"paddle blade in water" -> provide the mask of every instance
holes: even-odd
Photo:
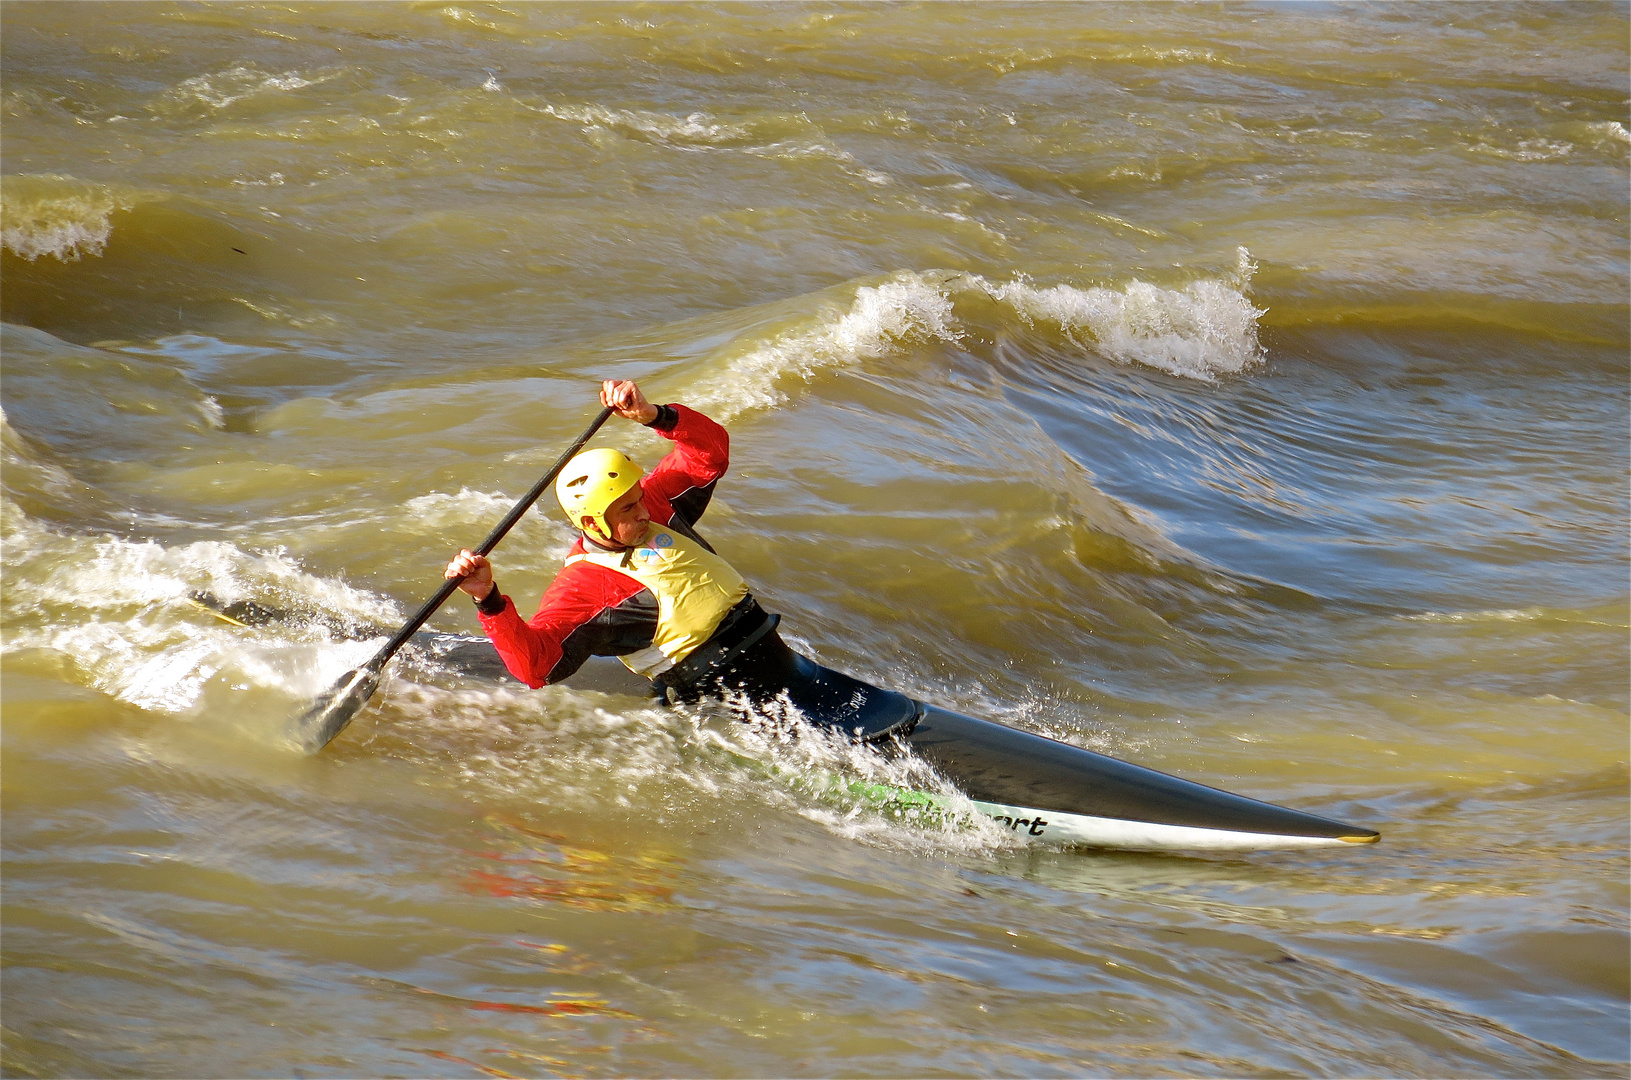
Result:
[[[291,723],[291,737],[308,755],[318,752],[342,731],[373,695],[380,681],[380,672],[368,666],[348,672],[316,699],[308,709],[294,718]]]

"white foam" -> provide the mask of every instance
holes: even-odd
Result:
[[[1256,267],[1245,248],[1239,248],[1236,269],[1220,278],[1205,278],[1171,289],[1136,280],[1120,288],[1056,285],[1042,289],[1021,278],[995,285],[979,275],[954,272],[899,272],[881,285],[857,287],[848,309],[830,307],[809,323],[760,341],[732,342],[717,358],[718,365],[688,397],[724,421],[748,410],[776,407],[787,399],[777,384],[790,376],[809,381],[820,371],[885,357],[927,342],[960,343],[965,332],[956,312],[959,300],[974,296],[996,301],[1028,326],[1052,325],[1076,346],[1122,364],[1137,364],[1194,380],[1213,381],[1220,375],[1240,373],[1261,362],[1264,353],[1257,335],[1257,321],[1263,313],[1244,295]]]
[[[853,155],[829,143],[821,141],[793,140],[783,140],[763,145],[746,147],[741,151],[751,156],[792,160],[820,158],[848,164],[855,161]]]
[[[112,233],[111,215],[130,208],[131,203],[106,187],[57,174],[32,174],[6,177],[0,187],[0,246],[31,262],[46,254],[68,263],[86,256],[101,256]]]
[[[799,710],[783,701],[753,709],[762,719],[753,723],[713,719],[709,712],[691,714],[693,744],[711,751],[704,759],[711,769],[734,762],[738,775],[732,785],[734,790],[755,789],[763,801],[796,813],[845,838],[895,848],[967,851],[1017,846],[1017,842],[985,816],[961,793],[916,754],[890,758],[839,733],[808,726]],[[745,701],[736,706],[746,712]]]
[[[819,370],[883,356],[902,344],[933,339],[951,343],[961,339],[951,297],[923,275],[905,272],[880,285],[857,288],[850,307],[807,328],[796,329],[727,357],[723,372],[693,394],[700,407],[724,421],[746,410],[773,407],[787,398],[774,384],[785,376],[796,375],[807,381]]]
[[[873,845],[919,851],[952,852],[1004,850],[1021,845],[915,755],[891,759],[844,737],[812,729],[791,709],[770,707],[763,723],[744,723],[733,716],[630,704],[612,710],[599,705],[599,697],[559,687],[542,692],[401,684],[392,690],[391,703],[414,733],[410,753],[446,754],[446,746],[458,745],[463,780],[495,796],[547,798],[557,804],[687,807],[689,812],[734,814],[730,801],[744,799],[813,821],[835,834]]]
[[[334,78],[334,73],[307,77],[295,71],[272,74],[250,65],[238,65],[226,70],[188,78],[163,95],[159,101],[167,104],[186,105],[201,103],[212,110],[220,110],[247,98],[267,92],[285,92],[310,86]]]
[[[1589,122],[1588,128],[1605,139],[1625,143],[1631,143],[1631,133],[1624,124],[1618,121]]]
[[[645,110],[613,109],[598,105],[563,105],[547,104],[540,111],[556,118],[581,125],[587,130],[616,129],[639,134],[663,142],[717,144],[739,141],[748,136],[747,128],[718,122],[706,113],[694,112],[683,117]]]
[[[514,501],[502,494],[473,491],[465,486],[456,494],[433,492],[410,499],[402,506],[414,520],[430,529],[437,529],[449,526],[470,527],[492,527],[512,508]]]
[[[1468,612],[1426,612],[1399,616],[1401,620],[1410,621],[1448,623],[1511,622],[1534,621],[1545,617],[1545,612],[1539,608],[1505,609]]]
[[[1572,144],[1543,138],[1519,140],[1516,147],[1500,147],[1481,141],[1469,147],[1470,152],[1501,159],[1525,162],[1540,162],[1560,160],[1570,155],[1574,148]]]
[[[1257,320],[1264,312],[1249,301],[1243,292],[1256,268],[1245,248],[1239,248],[1236,272],[1226,280],[1202,279],[1172,290],[1137,280],[1121,288],[1093,287],[1084,289],[1062,284],[1040,290],[1021,280],[987,288],[992,296],[1010,305],[1027,324],[1046,323],[1056,326],[1076,343],[1121,363],[1136,363],[1187,378],[1213,382],[1218,375],[1239,373],[1262,361],[1263,351],[1257,336]]]
[[[1627,625],[1623,616],[1597,617],[1603,609],[1555,609],[1532,607],[1523,609],[1498,609],[1458,612],[1443,612],[1431,611],[1397,616],[1400,620],[1431,623],[1464,624],[1547,622],[1610,627],[1624,630]]]
[[[111,686],[118,697],[141,708],[177,712],[184,711],[200,697],[205,683],[220,670],[222,665],[217,646],[210,641],[190,641],[142,660],[131,657],[131,663],[122,665]],[[117,637],[107,637],[100,652],[126,658],[128,642]],[[79,639],[72,643],[83,646],[86,635],[60,635]],[[108,624],[99,624],[97,629],[103,629]]]
[[[0,517],[0,538],[6,576],[4,653],[38,649],[59,655],[79,670],[90,685],[138,707],[180,712],[197,703],[209,679],[229,668],[239,680],[297,695],[315,693],[378,643],[333,642],[324,628],[303,621],[278,628],[276,641],[218,622],[184,601],[192,592],[208,592],[225,601],[248,599],[334,613],[357,622],[388,624],[402,619],[394,604],[340,582],[307,574],[284,551],[252,552],[215,540],[167,547],[157,543],[57,533],[33,521],[8,500]],[[53,611],[69,611],[70,617],[52,616]]]
[[[285,551],[250,552],[224,541],[200,541],[171,548],[152,541],[131,541],[116,537],[74,537],[51,534],[33,522],[20,522],[8,520],[8,534],[16,527],[27,536],[7,535],[6,566],[53,549],[48,572],[13,578],[7,585],[19,597],[39,602],[71,604],[86,611],[113,610],[180,599],[195,591],[209,591],[224,601],[271,597],[367,620],[386,621],[401,618],[394,605],[338,581],[307,575]]]

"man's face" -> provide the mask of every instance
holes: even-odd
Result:
[[[611,504],[607,509],[604,516],[610,535],[606,538],[620,546],[633,547],[643,540],[651,519],[644,502],[643,486],[637,482],[631,489]],[[583,520],[583,527],[592,534],[598,532],[591,519],[586,516]]]

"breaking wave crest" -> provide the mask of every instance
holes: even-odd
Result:
[[[9,501],[0,505],[0,529],[7,583],[3,604],[6,631],[2,651],[9,656],[33,651],[78,670],[88,684],[135,707],[181,713],[198,706],[209,682],[226,672],[234,688],[270,687],[292,697],[313,694],[368,654],[374,643],[336,641],[324,622],[292,622],[279,629],[277,641],[258,640],[200,610],[187,599],[194,593],[209,593],[222,600],[269,600],[295,609],[331,613],[344,623],[379,626],[402,618],[392,603],[338,580],[311,575],[284,551],[252,552],[223,541],[201,541],[171,546],[116,537],[65,534],[40,525]]]
[[[613,109],[598,105],[545,104],[540,111],[558,119],[581,125],[587,130],[612,129],[628,135],[681,146],[694,144],[715,145],[736,142],[748,137],[749,131],[742,126],[716,121],[706,113],[695,112],[682,116],[635,109]]]
[[[690,396],[723,420],[747,411],[774,407],[787,399],[779,384],[789,376],[810,381],[818,372],[894,355],[922,343],[960,344],[979,315],[976,304],[995,302],[999,309],[997,332],[1013,329],[999,323],[1006,318],[1029,330],[1056,333],[1071,346],[1120,364],[1136,364],[1183,378],[1205,381],[1250,370],[1265,355],[1256,330],[1263,313],[1245,295],[1256,267],[1243,247],[1234,272],[1170,288],[1136,280],[1119,287],[1035,286],[1022,277],[996,284],[977,274],[951,271],[900,271],[881,283],[856,287],[846,308],[830,302],[817,316],[763,338],[738,338],[716,355],[716,366]]]
[[[275,94],[297,90],[334,79],[340,72],[333,70],[316,73],[303,73],[291,70],[278,73],[267,72],[253,65],[238,64],[226,70],[187,78],[149,104],[150,110],[161,115],[199,111],[209,114],[216,113],[246,99],[269,93]]]
[[[724,361],[724,369],[693,395],[705,411],[725,421],[745,411],[773,407],[786,399],[776,384],[789,374],[809,381],[817,371],[881,357],[898,347],[914,341],[937,340],[953,343],[960,339],[952,298],[925,275],[905,272],[880,285],[858,287],[848,310],[829,310],[813,325],[789,330],[766,342],[750,343],[744,349],[734,342]]]
[[[1264,353],[1257,336],[1257,319],[1266,312],[1249,302],[1244,293],[1256,268],[1245,248],[1239,248],[1237,271],[1226,279],[1201,279],[1179,289],[1167,289],[1137,280],[1120,289],[1097,287],[1081,290],[1065,284],[1041,290],[1022,281],[996,286],[983,285],[992,296],[1010,305],[1027,324],[1044,323],[1056,326],[1074,342],[1120,363],[1137,363],[1183,377],[1209,381],[1222,374],[1237,374],[1260,362]]]
[[[0,247],[30,262],[48,255],[64,262],[76,261],[85,256],[101,256],[112,233],[112,214],[132,208],[133,201],[104,186],[57,174],[28,174],[4,177],[0,182]]]

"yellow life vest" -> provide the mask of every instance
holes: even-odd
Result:
[[[685,534],[652,523],[639,546],[619,551],[610,551],[586,544],[586,551],[567,557],[566,565],[584,560],[631,577],[653,593],[658,602],[658,619],[652,647],[619,658],[633,671],[651,678],[679,663],[712,636],[727,613],[749,593],[745,580],[725,560]]]

